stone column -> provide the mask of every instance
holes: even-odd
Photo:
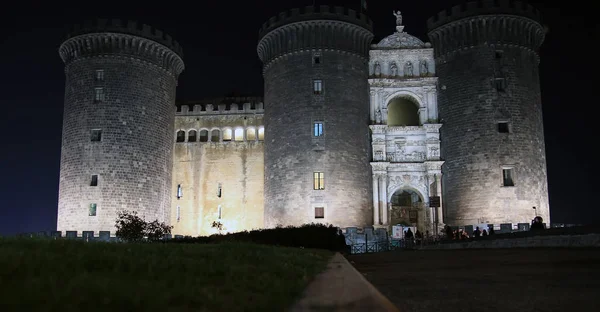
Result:
[[[380,224],[379,211],[379,191],[378,187],[379,181],[379,176],[374,174],[373,175],[372,177],[373,183],[373,223],[375,226]]]
[[[443,214],[442,209],[443,205],[443,201],[441,189],[442,185],[441,183],[442,177],[442,173],[437,173],[439,174],[436,174],[437,179],[436,190],[437,194],[436,195],[440,197],[440,207],[436,207],[438,225],[439,224],[443,223]]]
[[[381,176],[381,187],[380,191],[381,197],[381,201],[380,199],[382,210],[382,224],[384,225],[388,225],[388,212],[387,191],[387,174],[385,174]]]
[[[421,125],[426,124],[428,120],[428,111],[426,107],[422,107],[418,109],[418,112],[420,120]]]
[[[376,119],[375,117],[375,113],[377,109],[376,94],[376,93],[372,88],[370,91],[370,107],[371,123],[369,124],[375,124]]]

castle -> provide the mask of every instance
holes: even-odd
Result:
[[[388,228],[395,223],[415,226],[422,231],[438,232],[444,224],[455,226],[529,222],[536,214],[550,222],[537,51],[546,36],[537,10],[520,2],[482,0],[445,10],[427,21],[429,44],[405,32],[401,12],[394,12],[397,30],[379,42],[373,43],[372,22],[366,15],[347,8],[322,6],[293,9],[270,18],[259,31],[257,53],[263,64],[264,98],[227,98],[175,103],[177,80],[184,67],[182,48],[169,36],[149,26],[103,20],[78,26],[61,45],[58,52],[65,63],[66,82],[57,230],[113,231],[118,211],[134,210],[147,220],[158,219],[174,226],[173,233],[192,236],[216,233],[215,223],[228,232],[285,225],[325,223],[341,226]]]

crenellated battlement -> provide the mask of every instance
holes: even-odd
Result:
[[[227,97],[220,99],[212,99],[187,102],[180,102],[176,103],[176,116],[193,115],[212,115],[235,114],[264,114],[264,108],[263,99],[260,97]]]
[[[125,55],[134,57],[151,63],[173,73],[176,78],[184,69],[182,47],[168,35],[159,30],[147,25],[131,21],[124,23],[120,20],[99,19],[94,21],[88,21],[83,24],[75,26],[61,45],[58,52],[67,66],[72,61],[82,58],[110,55]]]
[[[520,1],[506,0],[478,0],[455,6],[448,10],[441,11],[436,15],[428,19],[427,23],[429,31],[431,31],[448,23],[471,16],[490,15],[513,15],[525,17],[541,23],[541,12],[529,4]]]
[[[183,51],[181,45],[169,35],[160,30],[148,25],[129,20],[127,21],[123,21],[119,19],[98,19],[96,20],[88,20],[81,24],[73,25],[72,29],[65,39],[66,40],[73,37],[85,34],[106,32],[127,34],[152,40],[165,46],[183,58]]]
[[[307,6],[303,8],[297,8],[281,12],[277,15],[272,17],[266,22],[264,23],[259,31],[259,40],[268,33],[273,30],[286,24],[304,21],[325,19],[326,20],[338,20],[356,24],[372,32],[372,21],[364,14],[348,8],[336,6],[320,5],[322,6]]]
[[[371,41],[373,37],[372,30],[372,22],[363,14],[347,8],[325,6],[309,7],[302,9],[294,9],[278,14],[265,23],[259,32],[259,43],[257,49],[258,54],[266,69],[270,62],[281,56],[291,53],[316,49],[327,49],[356,54],[362,57],[367,57]]]
[[[541,21],[540,12],[530,5],[518,1],[500,0],[482,0],[453,7],[450,12],[443,11],[428,20],[428,35],[435,49],[436,58],[444,56],[451,52],[483,45],[508,45],[528,49],[536,53],[545,38],[545,31]]]

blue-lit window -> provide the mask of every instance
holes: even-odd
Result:
[[[323,123],[321,122],[315,122],[313,125],[313,136],[315,137],[319,137],[323,136]]]
[[[323,90],[323,84],[322,80],[318,79],[320,80],[313,80],[313,93],[316,94],[322,94]]]

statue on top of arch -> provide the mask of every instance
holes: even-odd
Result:
[[[399,11],[393,11],[393,13],[396,18],[396,25],[398,26],[402,26],[402,21],[403,23],[401,11],[397,10]]]

